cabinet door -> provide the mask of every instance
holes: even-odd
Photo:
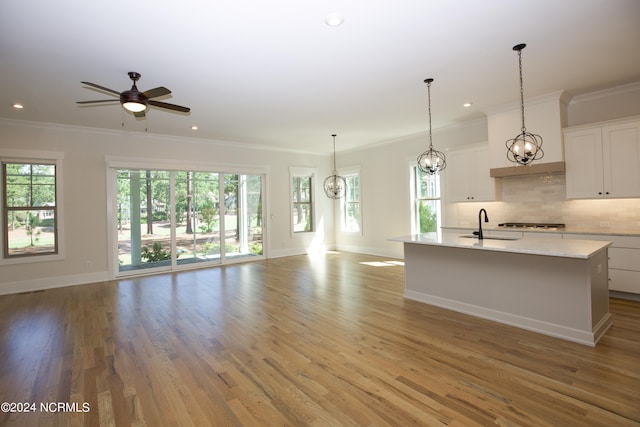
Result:
[[[450,202],[463,202],[470,201],[469,197],[468,178],[467,159],[465,151],[453,151],[447,154],[447,165],[445,170],[446,178],[447,197]]]
[[[489,168],[489,151],[488,147],[475,149],[467,154],[471,156],[469,159],[469,177],[471,181],[469,185],[471,195],[474,201],[493,201],[496,199],[494,178],[490,177]]]
[[[604,193],[603,180],[602,145],[602,135],[601,128],[595,128],[586,130],[567,132],[564,139],[565,151],[566,177],[566,197],[570,199],[575,198],[594,198],[603,197]]]
[[[483,147],[452,151],[447,154],[447,168],[445,169],[447,185],[447,195],[450,202],[494,201],[496,197],[494,178],[491,178],[489,174],[489,151],[488,147]]]
[[[640,197],[640,121],[631,123],[607,126],[602,128],[602,139],[604,174],[604,187],[605,197]]]

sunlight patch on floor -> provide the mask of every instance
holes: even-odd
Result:
[[[372,261],[370,262],[360,262],[360,264],[372,266],[377,267],[401,266],[405,266],[403,261]]]

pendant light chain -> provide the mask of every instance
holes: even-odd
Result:
[[[334,175],[337,175],[336,158],[335,138],[337,136],[336,134],[332,134],[333,140],[333,169]]]
[[[515,138],[506,141],[505,145],[507,149],[507,159],[517,165],[531,165],[533,161],[541,159],[544,155],[542,148],[543,140],[541,136],[526,131],[525,123],[524,102],[523,77],[522,56],[522,51],[526,46],[526,44],[518,44],[512,48],[518,52],[518,58],[520,85],[521,109],[521,120],[522,124],[520,132]]]
[[[431,104],[431,100],[430,89],[432,81],[432,79],[427,79],[428,99],[428,109],[429,131],[429,140],[430,144],[429,145],[430,149],[432,149],[432,123]]]
[[[325,193],[329,198],[334,199],[339,199],[346,195],[347,183],[345,178],[337,174],[336,157],[335,140],[336,134],[332,134],[333,140],[333,174],[325,179],[324,184],[324,189]]]
[[[522,49],[518,49],[519,65],[519,71],[520,85],[521,107],[521,118],[522,126],[521,130],[524,134],[526,131],[525,124],[524,101],[523,81],[522,62]]]
[[[433,149],[432,139],[432,124],[431,101],[430,87],[434,79],[430,78],[423,81],[427,84],[428,100],[428,109],[429,131],[429,149],[417,157],[417,167],[421,172],[429,175],[433,175],[437,174],[446,168],[446,159],[443,152]]]

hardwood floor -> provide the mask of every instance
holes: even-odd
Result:
[[[37,405],[26,412],[0,412],[1,426],[374,426],[625,426],[640,425],[640,303],[611,299],[614,324],[595,349],[403,299],[403,268],[400,263],[377,257],[346,253],[331,253],[321,257],[299,256],[221,267],[0,297],[0,402]]]

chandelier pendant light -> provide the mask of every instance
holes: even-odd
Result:
[[[434,80],[433,78],[429,78],[424,81],[427,85],[428,95],[428,108],[429,130],[429,149],[417,157],[417,167],[424,173],[431,175],[437,174],[446,168],[446,159],[443,152],[433,149],[432,138],[431,107],[431,99],[430,90],[431,84]]]
[[[543,158],[544,154],[542,147],[543,140],[541,136],[526,131],[525,123],[524,104],[522,66],[522,51],[526,46],[526,44],[518,44],[512,48],[518,52],[519,64],[520,87],[521,107],[521,117],[522,123],[521,132],[514,138],[506,141],[507,155],[508,160],[519,165],[531,165],[533,161]]]
[[[325,179],[324,184],[324,189],[325,193],[329,198],[334,199],[339,199],[346,195],[346,186],[347,188],[346,179],[343,177],[338,175],[336,165],[335,144],[335,140],[336,134],[332,134],[333,140],[333,174]]]

